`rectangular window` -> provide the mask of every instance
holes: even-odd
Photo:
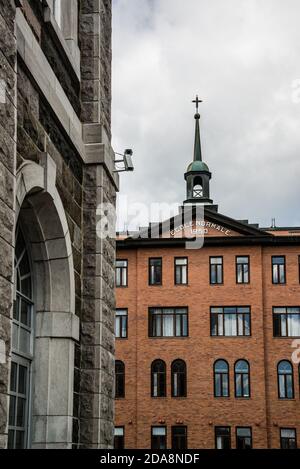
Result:
[[[162,259],[160,258],[150,258],[149,261],[149,285],[162,285]]]
[[[149,337],[184,337],[188,336],[188,308],[149,308]]]
[[[114,449],[122,450],[125,448],[124,441],[124,427],[115,427],[114,432]]]
[[[236,449],[251,449],[252,447],[252,431],[250,427],[237,427],[236,430]]]
[[[285,284],[286,282],[285,256],[272,256],[272,280],[273,284]]]
[[[119,259],[117,260],[116,261],[116,274],[115,279],[116,287],[127,287],[128,285],[128,261]]]
[[[175,258],[174,263],[175,261],[175,284],[178,285],[186,285],[188,282],[188,259],[186,258]]]
[[[210,284],[222,284],[223,282],[223,258],[221,257],[210,257]]]
[[[27,447],[27,441],[29,400],[30,380],[29,376],[30,374],[30,370],[29,363],[20,357],[13,357],[13,361],[11,363],[11,375],[9,408],[8,447],[10,449],[23,449]]]
[[[157,427],[152,427],[151,432],[151,449],[155,450],[159,450],[159,449],[163,450],[167,448],[166,431],[166,427],[164,426],[161,426]]]
[[[215,427],[215,445],[216,449],[230,449],[231,447],[231,440],[230,427]]]
[[[281,449],[297,449],[297,445],[296,430],[294,429],[281,428],[280,431],[280,441]]]
[[[125,398],[125,364],[121,361],[117,360],[116,362],[115,360],[115,398]]]
[[[250,307],[211,307],[211,336],[250,336],[251,332]]]
[[[300,307],[273,307],[273,331],[274,337],[300,337]]]
[[[186,450],[187,448],[187,427],[185,426],[172,426],[172,449],[175,450]]]
[[[250,265],[249,256],[237,256],[236,259],[236,281],[238,284],[242,284],[249,283],[250,279]]]
[[[128,334],[128,310],[126,309],[117,309],[115,315],[115,334],[116,338],[127,338]]]

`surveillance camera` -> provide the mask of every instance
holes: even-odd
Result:
[[[132,156],[133,154],[133,150],[131,149],[126,149],[124,153],[124,155],[127,155]]]
[[[126,153],[126,150],[124,156],[124,160],[125,170],[128,171],[134,171],[134,167],[132,161],[131,154],[132,156],[132,150],[130,155],[130,153]]]

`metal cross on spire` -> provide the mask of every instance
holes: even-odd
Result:
[[[196,104],[196,112],[198,113],[199,102],[200,103],[204,102],[198,98],[198,96],[197,94],[195,100],[194,100],[191,102]]]

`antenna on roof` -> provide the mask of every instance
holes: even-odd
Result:
[[[274,218],[272,218],[271,224],[271,228],[276,228],[276,219]]]

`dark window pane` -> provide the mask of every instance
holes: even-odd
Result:
[[[25,252],[19,265],[21,276],[22,277],[30,273],[30,266],[28,256],[26,252]]]
[[[274,314],[273,319],[274,336],[276,337],[280,337],[281,335],[281,326],[280,328],[281,322],[281,315],[277,314]]]
[[[216,427],[215,429],[216,443],[216,448],[219,449],[230,449],[231,445],[230,436],[230,427]]]
[[[152,427],[151,450],[152,449],[166,449],[166,428],[164,427]]]
[[[25,418],[26,404],[26,400],[22,398],[19,397],[17,401],[17,422],[16,426],[19,427],[24,427],[25,425]]]
[[[176,360],[176,361],[172,363],[171,369],[172,375],[172,396],[175,397],[185,397],[186,395],[186,367],[185,363],[181,360]]]
[[[215,373],[215,396],[218,397],[222,396],[221,385],[221,375],[217,373],[216,375]]]
[[[211,334],[214,336],[218,334],[218,315],[216,314],[212,314],[211,317]]]
[[[227,375],[223,375],[222,384],[222,392],[224,397],[228,397],[229,395],[229,376]]]
[[[273,256],[272,259],[272,269],[273,283],[285,283],[285,258],[282,256]]]
[[[15,432],[13,430],[9,430],[8,435],[8,449],[14,449],[14,438]]]
[[[127,260],[117,260],[116,263],[116,273],[115,278],[116,286],[118,287],[123,286],[127,286],[127,274],[128,264]]]
[[[9,416],[9,425],[11,426],[15,426],[16,410],[16,397],[12,396],[10,396]]]
[[[124,428],[122,427],[115,427],[114,442],[114,449],[124,449]]]
[[[23,431],[16,431],[16,444],[15,448],[18,449],[23,449],[26,447],[24,446],[25,432]]]
[[[229,384],[228,365],[226,361],[224,360],[219,360],[215,362],[214,367],[214,381],[215,397],[228,397],[229,395]]]
[[[30,305],[26,302],[23,299],[21,302],[21,323],[29,327],[31,326],[31,305]]]
[[[292,375],[287,375],[286,378],[286,382],[287,396],[285,397],[289,398],[293,398],[293,379]]]
[[[115,436],[114,439],[114,449],[116,449],[120,450],[124,449],[124,437],[122,436]]]
[[[237,449],[251,449],[252,447],[252,441],[251,428],[243,427],[239,427],[241,428],[237,428],[237,443],[236,445]]]
[[[18,321],[19,319],[19,305],[20,301],[19,296],[17,296],[15,302],[14,300],[13,311],[13,318]]]
[[[18,367],[16,363],[12,362],[11,365],[11,378],[10,387],[11,391],[16,392],[17,388],[17,367]]]
[[[211,335],[213,336],[217,335],[234,336],[241,335],[239,336],[250,335],[250,311],[249,307],[243,307],[239,308],[233,307],[227,307],[223,308],[211,308]]]
[[[186,308],[176,308],[178,309],[170,308],[150,308],[149,311],[149,333],[150,337],[161,337],[159,336],[168,337],[180,337],[188,335],[188,317]]]
[[[183,426],[176,426],[172,427],[172,449],[177,450],[186,450],[187,448],[187,428]]]
[[[149,262],[149,281],[150,285],[160,285],[162,281],[162,260],[160,259],[150,259]]]
[[[21,280],[21,293],[27,297],[27,298],[31,298],[31,277],[24,278],[26,279]]]
[[[295,449],[297,448],[296,431],[295,429],[281,429],[280,432],[281,448],[284,449]]]
[[[152,374],[151,379],[152,385],[152,389],[151,393],[153,397],[165,397],[166,393],[166,367],[164,362],[160,360],[156,360],[158,361],[153,362],[151,368],[151,372]]]
[[[118,398],[124,398],[125,396],[125,367],[123,362],[117,361],[115,363],[115,397]]]

